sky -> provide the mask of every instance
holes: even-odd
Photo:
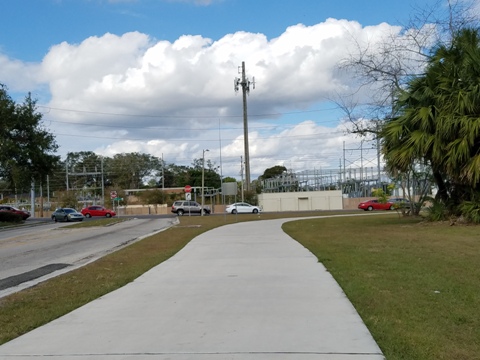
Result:
[[[0,83],[6,85],[11,98],[20,103],[29,92],[37,101],[38,109],[43,115],[43,124],[55,137],[63,160],[68,152],[91,151],[103,156],[134,152],[150,154],[163,159],[167,164],[190,165],[203,156],[218,166],[223,176],[241,177],[241,162],[244,156],[242,91],[235,92],[234,80],[241,77],[241,65],[245,62],[246,76],[251,83],[247,101],[251,179],[255,179],[270,167],[280,164],[293,171],[333,169],[358,163],[361,149],[363,166],[376,167],[376,150],[348,132],[344,114],[333,99],[351,86],[351,77],[338,71],[338,64],[350,55],[355,43],[361,41],[375,42],[387,33],[399,34],[417,8],[433,4],[438,0],[343,0],[335,1],[313,0],[18,0],[2,2],[0,29]]]

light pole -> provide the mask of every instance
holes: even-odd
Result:
[[[205,215],[204,214],[204,180],[205,156],[205,152],[209,151],[208,149],[204,149],[203,151],[202,160],[202,197],[202,201],[201,216]]]

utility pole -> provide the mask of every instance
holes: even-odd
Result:
[[[221,191],[222,205],[225,205],[225,196],[223,182],[223,174],[222,155],[222,151],[221,132],[221,123],[219,118],[219,143],[220,163],[220,172],[221,184],[221,188],[220,186]]]
[[[376,123],[376,138],[377,158],[377,188],[382,188],[381,176],[381,172],[380,157],[381,156],[380,151],[380,139],[379,132],[380,127],[379,120],[377,120]]]
[[[235,92],[238,92],[240,84],[242,88],[243,98],[243,111],[244,133],[244,144],[245,166],[245,172],[246,182],[245,187],[248,192],[250,189],[250,171],[249,148],[248,127],[247,104],[247,95],[250,90],[250,85],[252,85],[252,88],[255,89],[255,79],[251,82],[246,78],[245,71],[245,62],[242,62],[241,73],[243,78],[235,78],[234,82],[234,86]],[[240,72],[240,66],[239,68],[239,74]]]
[[[209,151],[208,149],[204,149],[203,151],[202,160],[202,176],[201,180],[202,192],[201,207],[202,205],[201,212],[201,216],[204,216],[204,200],[205,196],[204,185],[204,181],[205,163],[205,152]]]
[[[243,166],[244,162],[243,161],[243,157],[241,157],[241,201],[244,202],[244,179],[243,177],[244,173]]]
[[[31,216],[34,217],[35,217],[35,183],[33,179],[31,181]]]
[[[163,152],[162,154],[162,193],[165,189],[165,167],[164,163]],[[163,198],[163,193],[162,195],[162,200]]]
[[[68,193],[69,190],[69,185],[68,170],[68,158],[67,158],[65,163],[66,169],[65,168],[66,172],[66,189]]]
[[[102,191],[102,205],[105,206],[105,187],[104,170],[104,157],[103,155],[99,158],[101,158],[101,173]]]

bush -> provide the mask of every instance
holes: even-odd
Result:
[[[158,189],[152,189],[154,190],[149,190],[139,193],[139,197],[144,204],[163,204],[167,202],[168,195],[163,191]]]
[[[425,218],[430,221],[444,221],[448,219],[450,214],[450,213],[447,206],[442,202],[435,199],[431,199],[431,205],[426,208],[426,214]]]
[[[19,223],[23,221],[23,219],[21,215],[17,214],[7,211],[0,211],[0,222],[15,223]]]
[[[372,194],[372,196],[374,196],[378,198],[379,203],[383,203],[383,204],[387,203],[388,200],[387,193],[384,192],[383,189],[379,188],[380,189],[373,189]]]
[[[460,205],[459,209],[461,213],[465,220],[469,222],[476,223],[480,223],[480,203],[477,201],[465,201]]]
[[[75,210],[78,206],[78,202],[76,193],[73,191],[66,191],[62,192],[58,192],[57,195],[57,201],[58,207],[64,207],[75,208]]]

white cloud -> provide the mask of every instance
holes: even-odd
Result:
[[[12,59],[0,53],[0,79],[3,84],[8,84],[11,91],[28,91],[37,87],[40,86],[41,78],[41,68],[40,64],[26,63],[18,60]]]
[[[138,32],[127,33],[121,36],[110,34],[88,38],[78,44],[61,43],[53,46],[40,64],[27,64],[0,55],[0,74],[11,88],[25,89],[29,86],[48,86],[51,99],[44,110],[46,123],[56,136],[63,154],[72,151],[93,150],[109,156],[122,152],[144,152],[159,156],[164,155],[167,162],[180,162],[190,164],[194,158],[201,157],[202,149],[210,148],[210,155],[218,164],[220,159],[219,143],[222,142],[222,159],[228,172],[224,175],[238,176],[240,157],[243,153],[243,130],[241,94],[235,95],[233,83],[241,63],[245,61],[249,80],[255,77],[256,87],[248,98],[250,133],[250,151],[252,174],[259,175],[265,168],[280,164],[297,169],[313,167],[337,167],[343,141],[354,141],[349,137],[345,137],[342,126],[330,127],[319,125],[319,120],[311,121],[308,113],[298,113],[294,120],[286,120],[284,116],[263,115],[300,110],[326,100],[333,92],[340,93],[348,86],[348,77],[337,72],[335,66],[351,52],[352,39],[374,43],[383,37],[387,32],[397,34],[401,29],[384,24],[363,28],[355,21],[329,19],[314,26],[296,25],[290,27],[279,37],[268,40],[265,35],[243,32],[228,34],[216,41],[200,36],[183,36],[173,42],[157,40]]]

